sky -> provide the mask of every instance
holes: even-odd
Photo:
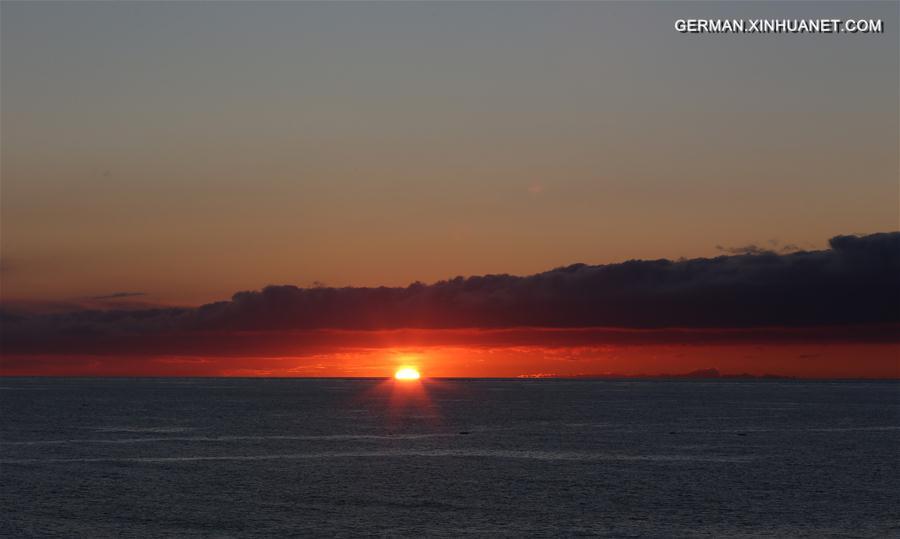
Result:
[[[362,324],[338,291],[343,287],[395,287],[489,274],[528,276],[578,263],[630,272],[624,261],[728,256],[723,269],[752,267],[755,254],[775,265],[778,279],[752,281],[771,302],[750,308],[757,317],[730,317],[751,295],[737,295],[724,312],[730,327],[896,324],[896,308],[863,298],[857,306],[872,316],[842,316],[846,302],[834,301],[818,319],[799,307],[793,320],[769,316],[784,305],[767,292],[793,285],[798,261],[839,289],[862,271],[893,298],[893,236],[848,251],[828,240],[898,230],[899,102],[898,3],[527,2],[3,2],[0,11],[0,281],[5,309],[29,318],[6,330],[6,372],[162,372],[147,361],[180,366],[170,373],[231,374],[307,374],[318,363],[325,374],[377,373],[411,356],[448,375],[668,371],[650,357],[676,357],[668,340],[640,348],[605,337],[566,350],[588,363],[555,363],[560,354],[514,340],[472,350],[488,367],[450,365],[420,351],[433,337],[394,342],[380,337],[350,352],[333,345],[325,360],[304,348],[302,361],[289,349],[224,366],[209,357],[221,351],[183,344],[126,364],[97,359],[122,344],[84,344],[83,366],[58,365],[57,333],[128,334],[153,340],[154,332],[311,331],[392,331],[408,329],[609,326],[654,331],[662,327],[721,328],[715,308],[664,320],[645,315],[671,299],[656,287],[669,272],[640,282],[651,293],[629,319],[595,307],[610,302],[608,276],[588,306],[563,301],[536,319],[467,314],[461,323],[454,304],[430,303],[437,288],[425,288],[426,305],[386,322],[382,302]],[[897,343],[855,334],[837,345],[817,333],[751,362],[734,359],[756,354],[701,347],[713,334],[691,341],[693,353],[675,369],[703,368],[719,362],[734,370],[853,375],[854,369],[794,368],[784,358],[829,356],[840,367],[850,345],[876,347],[877,365],[862,374],[896,374]],[[685,35],[674,31],[674,20],[689,17],[882,18],[884,34],[832,35]],[[211,310],[205,304],[243,308],[238,292],[299,301],[291,286],[335,294],[325,308],[287,323],[197,327],[180,321]],[[138,311],[170,306],[179,322],[157,315],[97,322],[89,309]],[[519,284],[497,288],[541,313],[556,296],[521,299]],[[847,262],[853,253],[888,252],[881,259]],[[493,312],[496,296],[486,296],[478,313]],[[806,289],[794,295],[795,307],[810,299]],[[772,340],[728,342],[745,348]],[[746,291],[746,282],[735,281],[728,290]],[[820,254],[790,259],[795,251]],[[53,316],[76,310],[65,322]]]

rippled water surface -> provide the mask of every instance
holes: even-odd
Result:
[[[421,383],[374,380],[97,379],[0,379],[0,535],[84,537],[354,535],[615,536],[783,536],[900,537],[900,384],[892,382],[698,381],[428,380]]]

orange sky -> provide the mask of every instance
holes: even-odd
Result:
[[[684,4],[585,2],[337,2],[125,2],[4,2],[2,8],[2,265],[3,300],[79,301],[119,292],[143,293],[142,302],[193,306],[271,284],[380,286],[492,273],[528,274],[576,262],[595,264],[641,258],[715,256],[720,246],[823,248],[832,235],[884,231],[897,227],[897,28],[885,23],[885,34],[832,36],[700,37],[677,34],[671,22],[685,14]],[[896,2],[817,5],[815,16],[897,18]],[[799,3],[767,5],[768,18],[810,16]],[[752,16],[741,3],[716,6],[721,16]]]

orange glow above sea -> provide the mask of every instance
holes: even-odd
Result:
[[[891,342],[869,343],[793,342],[783,343],[749,342],[705,344],[684,343],[566,344],[547,339],[548,343],[459,342],[441,343],[442,338],[423,339],[421,343],[395,341],[396,332],[370,332],[369,339],[350,338],[342,345],[339,339],[313,345],[279,346],[260,346],[256,355],[250,346],[232,353],[206,353],[176,354],[150,349],[143,351],[138,348],[121,353],[21,355],[6,354],[0,363],[0,374],[9,376],[165,376],[294,377],[393,377],[401,368],[411,368],[429,378],[456,377],[546,377],[656,375],[679,375],[706,369],[716,369],[723,375],[772,375],[805,378],[900,378],[899,345]]]

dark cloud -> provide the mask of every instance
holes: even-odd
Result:
[[[165,307],[159,303],[137,300],[132,300],[130,296],[121,296],[110,299],[84,298],[68,299],[53,301],[18,300],[4,301],[0,310],[0,316],[13,314],[22,317],[55,314],[69,314],[74,312],[107,311],[113,310],[120,311],[150,310]]]
[[[750,244],[742,246],[728,246],[716,245],[716,250],[727,254],[736,255],[760,255],[772,253],[776,253],[785,254],[800,251],[800,247],[794,244],[790,243],[782,245],[780,241],[776,239],[771,239],[767,241],[768,247],[764,247],[754,244]]]
[[[360,330],[411,328],[473,328],[492,329],[526,327],[557,328],[598,327],[642,329],[678,328],[869,327],[864,333],[872,340],[897,339],[895,323],[900,322],[900,231],[862,236],[838,236],[830,240],[830,249],[782,254],[766,251],[687,260],[634,260],[616,264],[593,266],[577,264],[530,276],[492,275],[450,279],[432,284],[415,283],[407,287],[349,288],[270,286],[258,291],[236,293],[231,300],[192,308],[161,308],[137,310],[95,310],[37,315],[6,313],[1,316],[3,350],[50,349],[54,343],[89,342],[98,343],[137,339],[144,347],[148,338],[170,352],[203,340],[247,332],[333,329]]]
[[[144,296],[148,294],[144,292],[116,292],[110,294],[90,297],[90,299],[95,300],[111,300]]]
[[[731,255],[759,255],[773,253],[776,251],[774,249],[761,247],[755,244],[749,244],[742,246],[728,246],[716,245],[716,250]]]

